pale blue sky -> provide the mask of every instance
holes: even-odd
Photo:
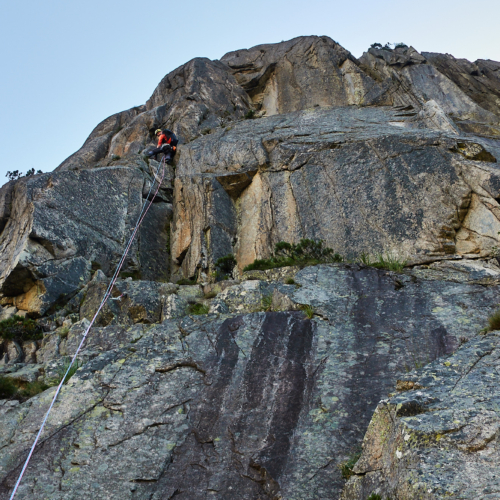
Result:
[[[404,42],[420,51],[442,52],[473,60],[478,58],[500,60],[500,0],[428,0],[416,1],[368,0],[321,1],[317,0],[187,1],[88,0],[84,1],[58,0],[4,1],[0,13],[0,52],[2,67],[0,79],[0,186],[7,170],[36,168],[48,172],[81,146],[92,129],[107,116],[145,102],[164,75],[194,57],[201,56],[217,59],[229,51],[261,44],[278,42],[302,35],[328,35],[358,57],[374,42]]]

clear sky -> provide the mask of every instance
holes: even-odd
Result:
[[[459,58],[500,60],[500,0],[397,0],[316,0],[190,1],[88,0],[82,1],[60,0],[3,0],[0,19],[0,53],[1,59],[0,90],[0,185],[4,183],[6,170],[25,170],[32,168],[50,171],[79,148],[94,127],[111,114],[145,103],[163,76],[194,57],[202,56],[217,59],[227,52],[264,43],[273,43],[303,35],[328,35],[358,57],[373,43],[403,42],[421,51],[449,53]]]

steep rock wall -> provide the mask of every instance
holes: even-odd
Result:
[[[221,61],[228,65],[240,85],[247,91],[256,107],[265,112],[267,116],[286,113],[318,106],[375,105],[393,104],[387,86],[379,86],[375,81],[358,68],[358,62],[349,52],[328,37],[311,36],[298,38],[278,44],[260,45],[247,50],[233,51],[223,56]]]
[[[227,288],[213,300],[225,303],[235,311],[229,314],[179,317],[153,325],[95,327],[79,358],[85,363],[62,390],[60,403],[56,405],[19,491],[18,498],[72,498],[86,491],[94,498],[139,499],[161,498],[204,499],[214,495],[224,499],[247,498],[305,500],[338,498],[344,485],[339,466],[359,445],[377,404],[410,369],[454,351],[460,342],[475,338],[498,295],[498,285],[467,284],[463,278],[473,274],[461,271],[462,282],[454,275],[421,279],[417,274],[396,275],[368,268],[341,265],[308,267],[294,275],[297,285],[251,280]],[[0,495],[8,494],[54,390],[49,390],[21,404],[0,406]],[[86,320],[73,326],[64,340],[56,332],[47,337],[32,371],[49,380],[77,346]],[[160,283],[119,284],[120,291],[127,289],[135,311],[141,302],[150,310],[157,309],[159,292],[179,300],[193,291],[189,286],[173,290],[161,289]],[[317,313],[311,321],[300,311],[248,312],[261,302],[252,297],[273,295],[294,304],[309,304]],[[93,298],[81,307],[86,314]],[[130,325],[131,315],[120,322]]]
[[[407,117],[388,107],[360,108],[347,107],[305,111],[238,124],[230,131],[222,130],[183,147],[177,166],[174,197],[174,224],[172,228],[172,256],[185,277],[208,271],[222,254],[235,253],[241,270],[256,258],[267,258],[278,241],[298,242],[300,238],[322,239],[337,252],[348,257],[385,252],[396,254],[414,264],[456,256],[488,256],[497,240],[496,231],[500,230],[498,203],[500,179],[495,157],[478,143],[470,143],[470,139],[427,129],[421,117]],[[220,237],[208,241],[204,234],[211,230]]]
[[[77,171],[65,171],[26,178],[16,183],[12,195],[12,211],[0,239],[0,287],[3,305],[9,304],[35,315],[42,315],[58,301],[64,303],[90,279],[92,265],[102,268],[107,274],[112,272],[140,212],[148,178],[140,168],[115,167]],[[147,222],[134,245],[130,260],[125,264],[124,271],[135,271],[159,279],[169,277],[169,256],[166,243],[171,215],[171,204],[157,203],[151,210]]]

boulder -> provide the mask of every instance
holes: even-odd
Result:
[[[353,469],[354,473],[342,492],[341,500],[367,500],[371,494],[404,500],[418,498],[433,500],[449,498],[466,499],[495,499],[500,493],[498,436],[500,428],[500,418],[498,394],[500,337],[496,331],[483,337],[479,337],[467,343],[450,358],[437,360],[418,373],[409,374],[398,382],[398,393],[389,399],[381,401],[374,414],[363,442],[363,453]]]

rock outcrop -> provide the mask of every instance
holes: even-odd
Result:
[[[414,499],[497,499],[500,494],[499,463],[499,442],[500,416],[498,390],[499,379],[500,339],[497,331],[468,343],[448,359],[442,359],[427,366],[420,372],[405,377],[397,383],[398,394],[387,400],[382,401],[376,409],[363,443],[363,452],[354,469],[354,474],[343,491],[342,500],[364,500],[375,492],[383,498]]]
[[[57,169],[66,170],[88,168],[93,168],[108,154],[113,137],[138,115],[145,111],[145,106],[140,106],[111,116],[101,122],[91,133],[80,150],[76,152],[64,161]]]
[[[290,41],[230,52],[217,61],[197,58],[166,75],[145,105],[111,117],[98,126],[80,151],[60,166],[59,170],[111,166],[119,162],[141,162],[136,157],[151,143],[156,127],[171,127],[181,138],[174,189],[173,217],[170,242],[173,278],[209,276],[217,259],[233,252],[237,258],[240,270],[255,259],[268,257],[276,241],[319,237],[340,253],[352,257],[365,253],[392,253],[415,264],[452,256],[489,256],[499,237],[497,160],[500,156],[497,62],[468,62],[437,54],[419,54],[413,47],[371,48],[358,60],[329,37],[301,37]],[[255,111],[260,120],[241,120]]]
[[[428,62],[434,66],[439,72],[443,74],[456,84],[459,88],[481,107],[500,116],[500,63],[490,60],[478,60],[472,63],[465,59],[456,59],[452,56],[448,54],[429,53],[425,52],[422,54]]]
[[[238,82],[248,93],[257,109],[265,112],[267,116],[286,113],[316,107],[356,105],[376,105],[393,104],[387,85],[380,85],[358,68],[359,62],[346,50],[328,37],[311,36],[298,38],[278,44],[259,45],[250,49],[231,52],[222,57],[221,61],[228,65]]]
[[[141,227],[110,298],[98,315],[78,359],[78,370],[62,389],[16,498],[67,500],[81,497],[138,500],[154,499],[367,500],[372,494],[393,498],[497,498],[497,332],[482,331],[498,304],[500,277],[498,250],[500,229],[500,63],[479,60],[474,63],[405,46],[370,48],[359,60],[328,37],[301,37],[291,41],[230,52],[217,61],[197,57],[164,77],[146,104],[109,117],[96,127],[82,147],[53,172],[11,181],[0,189],[0,319],[24,323],[13,315],[35,318],[41,335],[29,337],[0,332],[0,375],[6,399],[0,400],[0,497],[8,496],[69,359],[97,310],[144,203],[152,198],[150,191],[159,163],[142,155],[153,143],[155,128],[171,128],[180,138],[178,152]],[[247,264],[270,257],[277,242],[297,243],[304,238],[323,241],[344,263],[245,271]],[[364,442],[363,452],[346,484],[345,464]],[[398,272],[372,268],[373,259],[391,264]],[[220,259],[234,255],[235,269],[223,269]]]
[[[396,109],[385,107],[346,107],[304,111],[239,123],[229,131],[223,129],[183,147],[177,166],[174,193],[174,210],[172,230],[172,255],[175,268],[180,266],[184,276],[193,276],[200,270],[210,269],[219,257],[234,252],[241,269],[258,258],[267,258],[278,241],[297,241],[301,238],[322,239],[337,252],[353,258],[362,253],[393,253],[415,264],[456,256],[487,256],[497,244],[500,227],[499,197],[500,179],[495,157],[479,143],[467,138],[424,128],[419,118],[402,116]]]
[[[215,493],[221,498],[301,499],[338,498],[344,483],[339,466],[361,441],[374,409],[407,371],[453,352],[460,342],[475,338],[498,295],[498,287],[459,282],[453,275],[439,279],[421,279],[411,272],[401,275],[355,266],[336,265],[306,268],[295,275],[296,285],[251,280],[224,289],[212,301],[226,304],[226,315],[194,316],[164,320],[161,324],[95,327],[80,358],[83,365],[64,388],[19,493],[19,498],[73,498],[85,489],[94,498],[126,499],[169,498],[203,499]],[[52,395],[53,388],[18,406],[5,406],[0,417],[2,496],[10,489]],[[45,339],[35,368],[48,382],[78,344],[86,319],[73,326],[65,339],[56,331]],[[300,311],[262,312],[262,298],[279,296],[292,303],[312,306],[316,314],[311,321]],[[157,284],[143,282],[139,296],[129,286],[129,311],[137,310],[140,301],[152,308],[149,297],[159,296]],[[85,301],[81,307],[82,316],[88,309]],[[182,286],[175,294],[186,296]],[[463,272],[463,282],[473,277]],[[127,325],[130,315],[120,323]]]
[[[10,304],[34,315],[42,315],[58,302],[63,304],[90,280],[92,268],[101,269],[107,274],[112,273],[138,217],[151,181],[140,165],[73,171],[62,171],[25,178],[17,182],[12,189],[3,193],[9,200],[10,213],[0,239],[0,289],[3,296],[2,305]],[[161,202],[153,205],[147,221],[134,244],[131,257],[125,264],[124,272],[131,272],[146,278],[154,276],[157,280],[169,278],[168,254],[169,220],[172,214],[171,204]]]

